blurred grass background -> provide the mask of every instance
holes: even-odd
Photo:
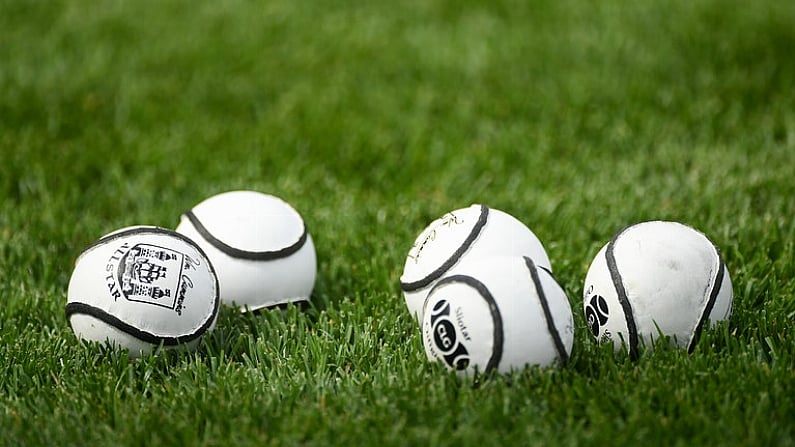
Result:
[[[0,445],[139,445],[384,444],[471,445],[491,443],[602,445],[606,443],[792,445],[795,429],[792,320],[795,315],[793,241],[795,154],[795,4],[789,1],[529,2],[423,1],[388,2],[258,1],[38,1],[0,0],[0,325]],[[181,212],[210,195],[230,189],[255,189],[285,198],[303,214],[318,248],[319,270],[313,309],[240,316],[226,309],[215,332],[196,354],[168,355],[130,362],[123,353],[107,353],[78,343],[64,318],[65,292],[74,258],[89,242],[119,227],[141,223],[175,227]],[[397,284],[404,258],[416,235],[436,216],[479,201],[517,216],[544,241],[559,281],[568,292],[579,327],[573,360],[567,368],[533,369],[473,385],[427,363],[416,327],[406,313]],[[582,281],[592,256],[617,230],[631,223],[659,218],[683,221],[705,232],[722,250],[735,284],[735,312],[729,324],[707,333],[693,355],[663,349],[631,362],[593,344],[581,316]]]

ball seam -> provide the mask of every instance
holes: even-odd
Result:
[[[620,274],[614,252],[615,246],[619,238],[629,227],[627,227],[616,234],[608,244],[605,254],[606,261],[609,272],[617,294],[618,300],[623,310],[627,326],[629,357],[635,359],[638,357],[638,337],[637,328],[632,307],[630,302]]]
[[[695,328],[688,347],[688,352],[692,353],[694,349],[706,322],[716,302],[722,287],[723,280],[725,273],[725,266],[720,253],[716,245],[712,244],[717,256],[718,269],[706,303]]]
[[[426,287],[439,278],[446,272],[455,265],[477,239],[488,221],[489,207],[485,205],[481,205],[481,211],[478,219],[470,233],[459,248],[439,267],[421,279],[413,282],[405,282],[401,281],[400,285],[403,292],[412,292]]]
[[[198,338],[206,332],[212,324],[217,314],[218,307],[216,299],[216,304],[209,318],[198,328],[194,331],[188,334],[176,336],[163,336],[144,331],[123,321],[117,317],[97,307],[81,302],[71,302],[66,305],[66,316],[68,320],[74,315],[86,315],[91,316],[139,340],[155,345],[174,346],[192,341]]]
[[[190,222],[201,237],[214,247],[224,253],[234,258],[257,261],[268,261],[280,259],[288,257],[297,252],[304,246],[308,238],[308,230],[305,223],[302,220],[303,229],[302,234],[296,242],[290,245],[277,250],[253,251],[243,250],[230,246],[214,236],[202,223],[200,219],[191,211],[188,211],[183,214]]]
[[[529,271],[533,283],[535,287],[538,298],[541,305],[546,322],[547,328],[553,340],[554,345],[558,353],[559,358],[564,365],[568,362],[569,357],[553,318],[546,295],[535,264],[529,257],[524,257],[525,264]]]
[[[78,259],[90,251],[106,243],[126,236],[138,234],[161,234],[175,237],[187,243],[201,252],[206,257],[206,253],[190,238],[171,229],[154,226],[142,226],[119,231],[103,237],[86,246],[76,258]]]

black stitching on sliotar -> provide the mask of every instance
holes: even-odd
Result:
[[[97,247],[106,243],[126,236],[138,234],[163,234],[174,237],[186,242],[193,247],[199,250],[206,258],[206,255],[200,247],[190,238],[182,234],[170,229],[154,226],[139,226],[120,231],[103,237],[90,244],[81,252],[80,256]]]
[[[295,253],[301,249],[307,240],[308,236],[307,228],[305,224],[302,234],[296,242],[291,245],[278,250],[268,251],[250,251],[238,249],[227,244],[213,236],[192,211],[187,211],[184,215],[191,223],[199,234],[209,243],[219,250],[232,257],[242,259],[260,261],[266,261],[279,259],[287,257]]]
[[[99,308],[80,302],[71,302],[66,305],[66,313],[67,319],[73,315],[78,314],[89,315],[117,329],[142,341],[155,345],[174,346],[183,343],[189,342],[198,338],[205,333],[212,324],[218,311],[219,304],[219,300],[216,299],[213,311],[208,319],[198,328],[194,332],[176,337],[160,336],[141,330],[127,323]]]
[[[538,270],[532,260],[528,257],[524,257],[525,263],[528,269],[536,289],[537,294],[542,307],[548,330],[552,338],[559,357],[562,363],[567,364],[569,357],[559,332],[556,327],[544,290],[539,277]],[[544,271],[549,272],[545,268]]]
[[[481,205],[481,212],[478,220],[467,237],[459,248],[438,268],[423,278],[419,280],[411,282],[401,282],[401,289],[405,292],[410,292],[424,288],[440,277],[457,263],[478,237],[488,220],[489,208],[485,205]]]
[[[618,299],[622,307],[626,320],[629,339],[629,352],[630,358],[636,359],[638,356],[638,335],[632,307],[628,299],[627,293],[622,280],[621,275],[618,269],[614,253],[615,244],[619,238],[626,230],[626,228],[616,234],[608,244],[605,254],[608,269],[613,283],[617,293]]]
[[[715,281],[711,289],[708,300],[692,336],[687,351],[692,353],[700,336],[702,330],[711,313],[721,289],[725,272],[725,265],[722,259],[719,249],[713,244],[713,246],[716,252],[718,264],[718,270],[716,274]]]

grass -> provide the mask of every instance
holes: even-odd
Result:
[[[791,331],[795,310],[795,180],[795,63],[793,59],[795,6],[787,1],[536,2],[414,1],[399,2],[109,1],[0,1],[0,301],[0,445],[481,445],[488,443],[531,445],[795,445],[795,337]],[[242,315],[224,307],[217,328],[194,353],[172,353],[131,361],[125,354],[79,343],[64,317],[66,289],[74,259],[83,248],[104,233],[135,223],[175,227],[180,213],[211,194],[238,188],[261,190],[285,198],[303,214],[316,243],[319,273],[311,308]],[[564,368],[533,369],[484,380],[463,380],[426,361],[419,334],[403,303],[397,283],[406,254],[419,230],[443,213],[480,201],[521,218],[544,241],[557,276],[572,302],[577,330],[572,361]],[[658,218],[682,221],[703,230],[722,250],[735,286],[735,310],[730,322],[707,331],[692,355],[668,348],[644,353],[636,362],[593,343],[581,313],[582,282],[593,255],[617,230],[631,223]]]

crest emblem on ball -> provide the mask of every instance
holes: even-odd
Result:
[[[183,279],[182,268],[185,258],[183,254],[167,248],[146,244],[136,244],[127,250],[119,260],[118,265],[117,277],[122,293],[127,300],[147,303],[172,309],[176,306],[177,292],[180,288],[180,284]]]

